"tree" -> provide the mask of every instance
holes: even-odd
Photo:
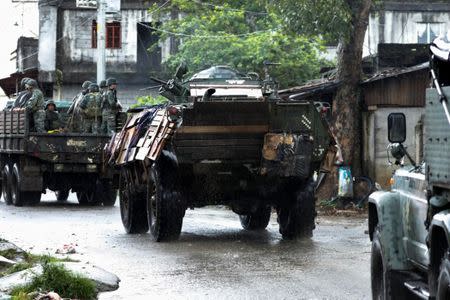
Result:
[[[332,129],[342,149],[345,164],[352,166],[353,173],[357,175],[361,172],[361,153],[360,149],[361,129],[361,111],[359,103],[359,85],[362,73],[362,58],[364,38],[367,28],[370,11],[374,1],[370,0],[281,0],[271,8],[286,16],[286,25],[289,30],[303,34],[308,33],[314,36],[321,33],[327,40],[339,40],[337,71],[337,78],[341,83],[334,100],[333,107]]]
[[[157,29],[163,40],[175,36],[181,41],[177,52],[170,56],[165,64],[171,74],[181,61],[186,61],[191,72],[197,71],[213,65],[228,65],[236,68],[244,72],[256,72],[263,76],[263,60],[280,63],[279,67],[273,68],[270,73],[285,87],[299,84],[318,75],[321,66],[327,63],[319,55],[323,48],[322,41],[318,36],[302,35],[297,33],[287,34],[284,28],[282,19],[276,11],[267,11],[268,7],[266,1],[242,1],[232,0],[226,1],[174,0],[162,8],[159,3],[150,8],[150,12],[161,21],[161,26]],[[165,20],[173,11],[179,12],[182,18]]]

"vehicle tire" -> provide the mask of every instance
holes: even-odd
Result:
[[[383,253],[383,249],[380,238],[380,232],[378,228],[376,228],[373,234],[371,253],[371,279],[372,295],[372,299],[379,299],[383,300],[398,299],[406,299],[405,289],[401,281],[395,278],[394,273],[392,270],[387,269]]]
[[[69,196],[70,190],[59,190],[55,192],[56,198],[58,202],[65,202],[67,201]]]
[[[147,186],[147,209],[148,223],[153,239],[158,242],[174,240],[180,236],[184,214],[185,214],[186,206],[182,193],[178,184],[180,183],[178,179],[176,166],[174,167],[161,156],[160,159],[152,165],[150,172],[150,179]]]
[[[40,203],[41,199],[41,191],[21,191],[20,189],[22,177],[18,164],[14,164],[12,172],[11,185],[11,196],[13,205],[19,207],[25,204],[32,205],[36,205]]]
[[[127,177],[127,173],[126,169],[123,169],[120,175],[120,183],[119,194],[120,210],[122,222],[126,232],[130,234],[139,233],[145,233],[149,230],[147,219],[147,213],[145,197],[145,193],[138,193],[131,181]]]
[[[117,190],[113,189],[112,182],[109,180],[98,180],[96,188],[96,199],[105,206],[110,207],[114,206],[116,202],[117,194]]]
[[[269,223],[271,214],[271,207],[269,206],[262,206],[254,213],[246,215],[239,215],[241,226],[246,230],[262,230],[266,228]]]
[[[5,202],[7,205],[11,205],[12,203],[11,185],[12,181],[12,174],[10,166],[7,164],[3,167],[2,174],[2,184],[4,187],[2,190],[2,194]]]
[[[24,195],[20,190],[20,173],[19,168],[17,164],[14,164],[12,172],[11,187],[11,192],[12,204],[17,207],[23,206],[24,202],[25,202]]]
[[[442,260],[440,267],[440,270],[438,280],[438,284],[436,296],[436,300],[439,300],[450,299],[450,261],[448,251],[447,252],[445,256]]]
[[[315,220],[316,214],[314,192],[314,181],[307,181],[298,192],[293,192],[293,195],[287,195],[295,198],[291,201],[283,204],[277,209],[279,227],[279,231],[284,239],[292,239],[306,237],[312,237],[315,226]]]

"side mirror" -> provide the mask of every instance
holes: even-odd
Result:
[[[404,114],[402,113],[391,113],[388,117],[388,139],[390,143],[403,143],[406,139],[406,118]]]

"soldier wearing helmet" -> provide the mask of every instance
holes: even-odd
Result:
[[[73,99],[73,101],[67,112],[69,115],[69,119],[67,127],[72,132],[79,132],[83,130],[83,127],[81,121],[81,112],[79,106],[84,96],[88,93],[88,89],[90,85],[93,82],[89,81],[84,81],[81,87],[83,87],[82,88],[81,92],[76,95]]]
[[[82,99],[79,106],[80,108],[82,118],[83,130],[84,133],[95,133],[95,134],[99,133],[99,129],[101,124],[101,107],[100,109],[101,101],[101,96],[99,91],[99,87],[96,83],[91,83],[88,88],[88,92]]]
[[[44,104],[44,99],[43,94],[38,87],[37,82],[33,79],[29,79],[25,85],[27,89],[31,94],[31,96],[25,104],[24,106],[31,116],[34,123],[34,128],[36,132],[41,133],[45,132],[44,123],[45,119]]]
[[[100,92],[102,96],[106,93],[108,87],[106,83],[106,80],[102,80],[99,85],[100,89]]]
[[[28,80],[30,80],[30,78],[26,77],[21,80],[20,87],[21,92],[18,94],[16,100],[14,101],[13,108],[20,108],[24,107],[25,103],[30,99],[31,95],[31,93],[26,89],[25,85]]]
[[[103,96],[101,104],[102,118],[102,127],[101,125],[102,132],[106,132],[107,134],[111,134],[115,132],[116,128],[116,117],[117,113],[121,110],[121,106],[117,99],[117,82],[115,78],[107,78],[106,85],[108,86],[107,90]]]
[[[44,126],[46,131],[49,131],[61,129],[61,122],[60,117],[55,103],[53,100],[49,100],[46,102],[45,109],[45,119]]]

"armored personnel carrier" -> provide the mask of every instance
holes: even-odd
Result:
[[[171,81],[163,82],[159,93],[169,100],[167,104],[133,110],[121,132],[114,137],[108,146],[107,155],[110,164],[120,170],[120,208],[123,225],[128,233],[140,233],[150,231],[156,241],[176,239],[180,234],[186,208],[202,207],[208,205],[227,205],[238,215],[243,228],[249,230],[262,230],[268,225],[273,207],[277,211],[280,234],[285,238],[311,236],[315,227],[315,208],[313,172],[318,169],[332,140],[327,127],[312,103],[283,101],[278,96],[276,82],[267,75],[262,81],[257,74],[243,74],[225,66],[217,66],[198,72],[187,80],[182,79],[187,70],[182,64]]]

